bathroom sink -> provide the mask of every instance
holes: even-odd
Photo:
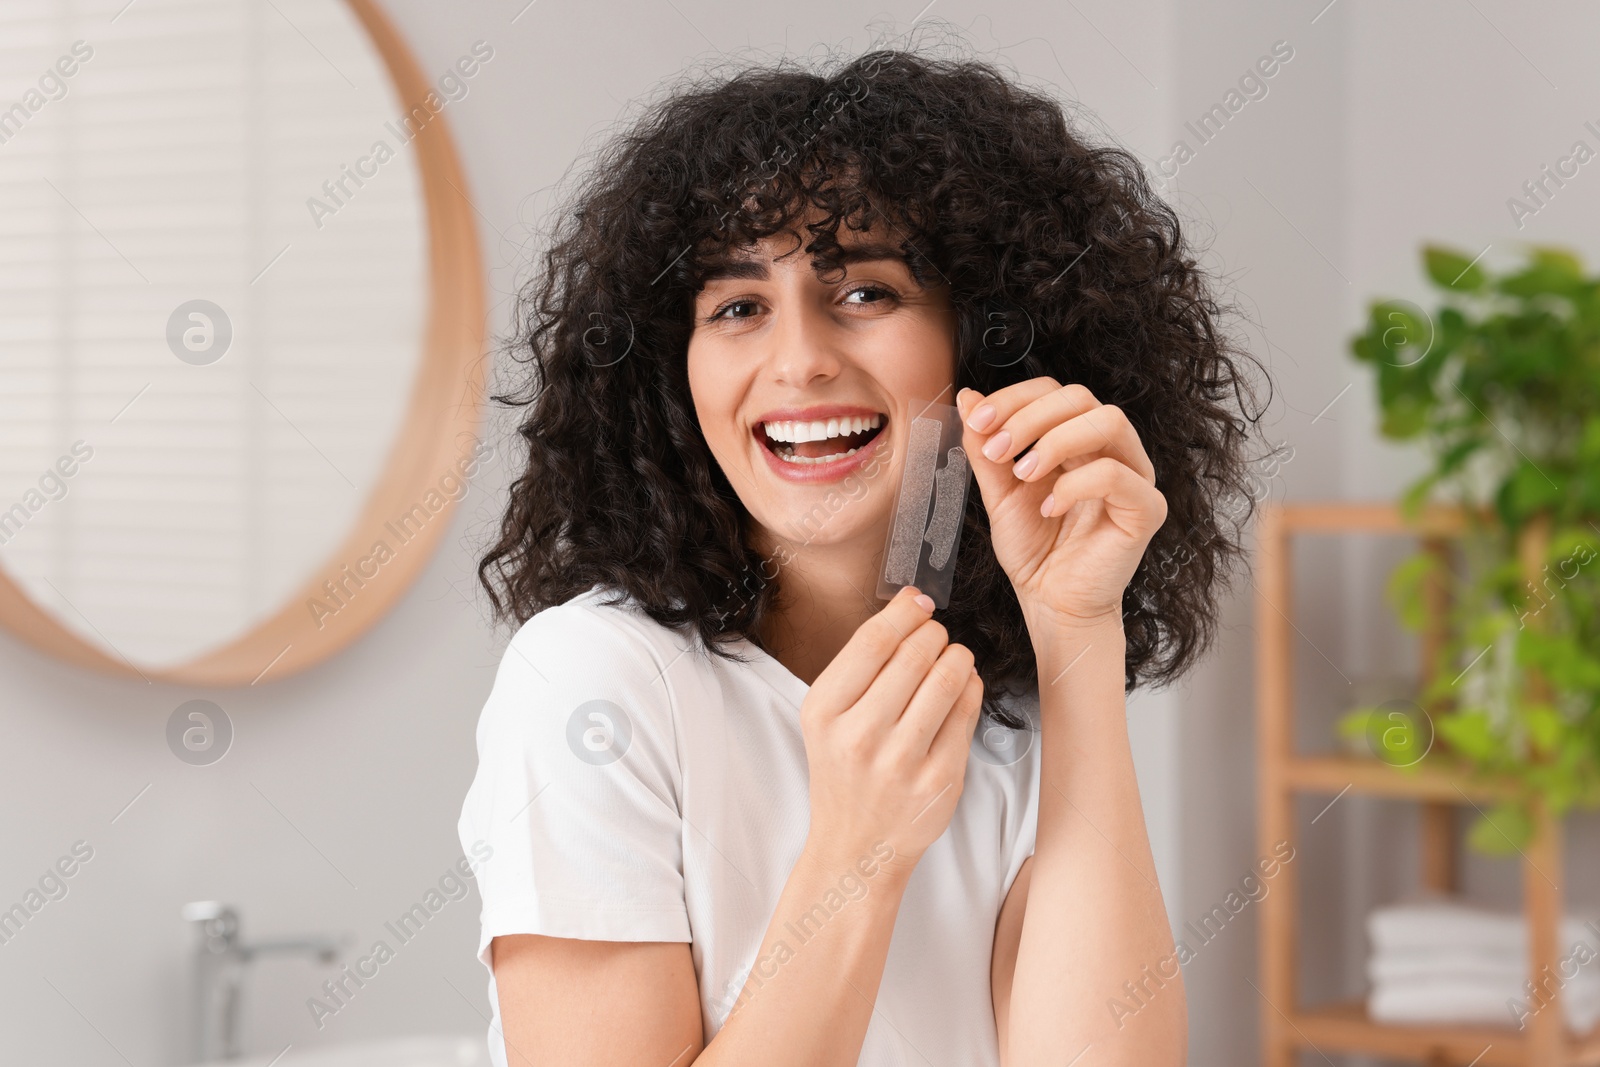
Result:
[[[489,1059],[484,1036],[479,1034],[470,1036],[422,1036],[347,1043],[303,1050],[293,1047],[279,1058],[272,1054],[211,1063],[202,1067],[347,1067],[489,1067]]]

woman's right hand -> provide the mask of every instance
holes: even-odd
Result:
[[[962,792],[971,742],[984,690],[969,648],[949,641],[945,627],[931,618],[932,601],[906,586],[855,633],[814,682],[801,706],[800,717],[809,766],[811,824],[806,847],[836,864],[852,865],[864,858],[909,874],[924,852],[946,829]],[[894,850],[886,860],[881,842]]]

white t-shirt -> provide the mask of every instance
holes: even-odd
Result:
[[[691,942],[706,1042],[721,1028],[743,987],[809,827],[809,781],[798,711],[809,686],[748,639],[733,648],[746,663],[727,661],[650,618],[631,601],[608,606],[620,594],[598,587],[529,619],[513,636],[476,729],[479,766],[460,815],[459,836],[468,855],[493,849],[476,876],[483,902],[479,957],[489,971],[490,1053],[496,1067],[506,1064],[489,949],[494,936],[523,933],[594,940]],[[1037,690],[1008,706],[1034,727],[1017,733],[984,718],[974,738],[962,794],[947,831],[926,850],[905,887],[872,1020],[858,1062],[862,1067],[999,1067],[989,971],[997,916],[1023,861],[1034,852],[1039,782]],[[812,913],[819,924],[870,889],[875,858],[869,855]],[[777,973],[767,956],[755,980]],[[791,948],[815,932],[797,928]]]

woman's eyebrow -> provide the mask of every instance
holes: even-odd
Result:
[[[752,280],[767,280],[769,273],[765,261],[752,258],[738,257],[722,259],[707,267],[702,277],[702,287],[718,280],[725,279]]]
[[[744,256],[729,256],[721,259],[710,265],[703,276],[703,285],[722,279],[753,280],[766,280],[769,276],[766,260]],[[835,262],[844,265],[866,262],[887,261],[898,261],[909,266],[907,258],[901,250],[893,245],[881,242],[864,242],[843,246],[834,257]]]
[[[881,242],[864,242],[843,246],[836,259],[841,264],[895,260],[906,263],[907,259],[903,251],[894,245]]]

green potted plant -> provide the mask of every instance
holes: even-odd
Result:
[[[1426,273],[1442,296],[1432,312],[1402,299],[1372,303],[1365,328],[1350,341],[1354,356],[1374,369],[1384,437],[1422,442],[1432,466],[1401,498],[1402,513],[1413,516],[1429,501],[1462,505],[1471,517],[1460,547],[1462,566],[1444,568],[1436,554],[1421,550],[1396,569],[1387,592],[1404,625],[1421,628],[1426,582],[1443,581],[1451,596],[1444,669],[1420,694],[1430,714],[1361,706],[1343,718],[1341,733],[1366,735],[1380,759],[1402,766],[1438,759],[1518,783],[1518,798],[1495,805],[1472,828],[1468,842],[1481,853],[1502,854],[1524,847],[1531,833],[1530,802],[1539,798],[1553,813],[1600,804],[1600,277],[1587,277],[1576,255],[1557,248],[1531,247],[1522,266],[1499,275],[1454,250],[1428,246],[1422,254]],[[1535,527],[1547,546],[1537,584],[1530,583],[1518,554],[1519,536]],[[1545,688],[1529,688],[1529,670],[1536,671]]]

